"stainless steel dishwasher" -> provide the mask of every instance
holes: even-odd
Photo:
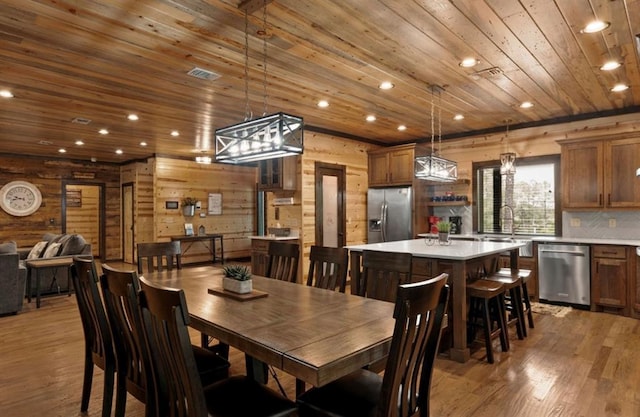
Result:
[[[539,297],[541,301],[560,302],[575,305],[590,306],[590,249],[589,245],[567,244],[544,243],[538,245],[538,261]]]

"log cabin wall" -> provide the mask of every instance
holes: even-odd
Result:
[[[66,160],[53,158],[30,157],[18,155],[0,154],[0,186],[15,180],[29,181],[38,187],[42,195],[42,205],[34,214],[22,217],[13,217],[0,209],[0,242],[12,240],[20,247],[30,247],[40,240],[45,233],[62,233],[62,181],[77,181],[85,183],[104,184],[106,196],[105,235],[105,254],[106,260],[121,259],[120,196],[120,170],[119,165]]]
[[[222,233],[224,237],[224,256],[229,259],[250,257],[250,236],[255,234],[256,181],[257,177],[256,168],[223,164],[200,164],[187,160],[158,157],[154,160],[153,183],[153,207],[154,241],[169,241],[170,237],[184,235],[185,231],[184,227],[185,223],[191,223],[196,235],[200,226],[204,226],[206,233]],[[194,242],[183,256],[183,263],[204,262],[212,259],[209,250],[202,242]],[[181,206],[177,209],[167,209],[165,203],[169,201],[180,201],[186,197],[195,197],[201,204],[201,208],[196,210],[194,217],[184,217]],[[218,215],[208,214],[208,193],[220,194],[222,198],[222,213]],[[218,257],[220,249],[217,245]]]
[[[315,161],[346,166],[346,245],[365,243],[367,238],[367,213],[366,209],[368,185],[368,158],[367,151],[379,147],[374,145],[325,134],[307,131],[304,136],[305,144],[304,154],[299,158],[298,177],[298,186],[296,192],[280,192],[268,193],[267,200],[267,226],[272,227],[279,222],[282,227],[289,227],[300,230],[301,254],[300,268],[302,272],[298,281],[306,282],[310,247],[315,244],[315,225],[316,220],[315,211]],[[275,220],[273,201],[277,197],[294,197],[294,204],[290,206],[278,206],[280,214],[279,220]]]
[[[100,233],[100,186],[69,184],[66,188],[67,195],[66,204],[66,229],[67,233],[81,234],[87,242],[91,244],[93,257],[99,257],[101,243],[99,239]]]

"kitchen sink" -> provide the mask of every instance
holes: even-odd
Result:
[[[525,243],[525,245],[519,249],[519,257],[533,257],[533,243],[531,239],[520,238],[516,238],[505,236],[479,236],[477,240],[488,242],[512,242]]]

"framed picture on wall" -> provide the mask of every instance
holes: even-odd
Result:
[[[222,193],[208,193],[208,214],[213,215],[222,215]]]

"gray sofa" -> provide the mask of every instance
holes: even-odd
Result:
[[[48,234],[43,236],[41,245],[43,249],[38,256],[30,259],[41,259],[45,254],[48,248],[52,248],[55,243],[58,248],[51,253],[49,253],[49,257],[72,257],[78,255],[92,257],[92,251],[91,244],[86,242],[82,235],[76,234]],[[53,267],[40,270],[40,291],[41,295],[62,292],[67,292],[69,288],[68,267]],[[33,248],[25,248],[19,250],[21,262],[23,266]],[[31,286],[31,297],[36,296],[35,279]]]
[[[15,314],[22,310],[25,293],[25,288],[27,272],[25,267],[21,265],[15,242],[8,242],[0,245],[0,315]]]

